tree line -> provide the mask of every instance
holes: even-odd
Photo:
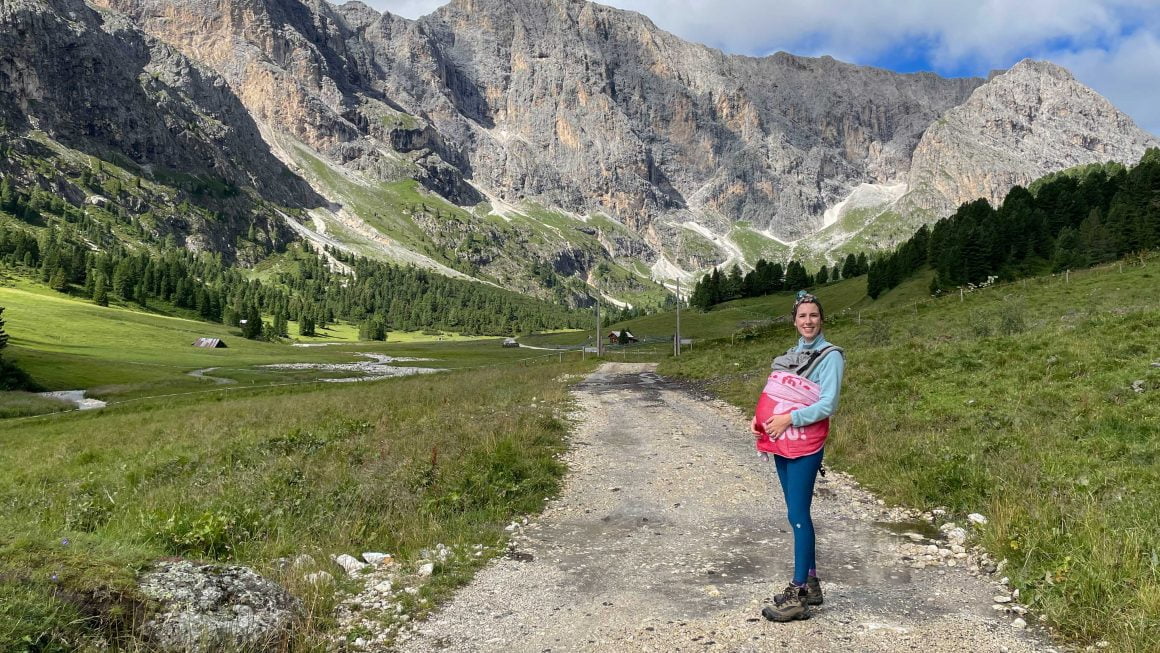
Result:
[[[932,295],[954,287],[983,284],[991,280],[1005,281],[1094,265],[1160,246],[1160,149],[1150,147],[1135,166],[1130,168],[1118,163],[1094,164],[1046,176],[1025,187],[1015,186],[996,210],[984,198],[963,204],[954,214],[917,230],[913,236],[890,253],[873,260],[868,271],[868,295],[874,299],[928,265],[936,271],[930,287]]]
[[[783,268],[782,264],[759,259],[753,269],[743,275],[739,266],[734,264],[725,275],[717,268],[703,276],[696,284],[689,298],[689,306],[705,311],[717,304],[736,299],[761,296],[785,290],[798,290],[847,278],[852,278],[866,273],[869,266],[865,253],[847,254],[842,265],[835,264],[832,268],[824,265],[814,273],[809,273],[801,262],[792,260]]]
[[[239,270],[224,264],[219,255],[191,252],[175,246],[164,246],[158,251],[142,249],[135,251],[116,241],[97,248],[81,226],[69,223],[34,229],[19,222],[0,218],[0,261],[37,278],[58,291],[84,297],[104,307],[112,301],[130,302],[146,307],[155,301],[195,312],[200,318],[241,328],[245,338],[275,338],[288,336],[287,323],[297,321],[299,335],[310,335],[338,320],[359,324],[363,337],[382,340],[390,330],[440,329],[475,335],[511,335],[544,329],[587,326],[586,314],[480,283],[452,279],[411,266],[394,265],[333,251],[328,254],[353,269],[353,276],[332,271],[324,254],[306,249],[285,255],[289,264],[269,281],[248,278]]]
[[[927,266],[936,271],[929,289],[933,295],[955,287],[1009,280],[1098,264],[1160,246],[1160,149],[1149,148],[1132,168],[1114,162],[1093,164],[1047,175],[1026,187],[1014,186],[996,210],[985,198],[962,204],[956,212],[930,226],[924,224],[905,243],[867,263],[866,253],[847,256],[843,265],[810,274],[795,260],[785,266],[760,260],[753,270],[743,275],[736,264],[727,274],[715,269],[699,281],[690,297],[690,305],[704,310],[725,301],[824,284],[829,281],[867,274],[867,294],[874,299]]]

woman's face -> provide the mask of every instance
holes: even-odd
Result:
[[[811,302],[799,304],[796,310],[794,317],[794,325],[800,335],[807,340],[812,340],[822,331],[823,321],[818,305]]]

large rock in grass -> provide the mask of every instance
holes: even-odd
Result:
[[[143,624],[143,636],[156,651],[181,652],[233,650],[277,650],[288,639],[292,623],[300,607],[299,602],[283,588],[246,567],[205,564],[188,561],[160,562],[141,577],[140,592],[160,604],[160,609]]]

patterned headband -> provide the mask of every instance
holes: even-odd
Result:
[[[802,303],[815,303],[819,308],[819,312],[821,312],[821,304],[815,295],[811,294],[804,290],[800,290],[797,294],[791,313],[791,315],[796,315],[797,309]]]

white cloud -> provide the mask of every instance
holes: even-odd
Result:
[[[898,0],[891,2],[852,0],[782,0],[772,10],[767,0],[606,0],[609,4],[647,14],[659,26],[683,37],[732,52],[761,55],[780,50],[814,56],[827,54],[848,62],[887,66],[901,60],[925,62],[930,69],[943,74],[985,75],[990,69],[1007,68],[1026,56],[1047,59],[1071,69],[1078,79],[1101,93],[1152,133],[1160,133],[1160,8],[1154,0],[989,0],[974,3],[957,0]]]
[[[717,46],[734,53],[761,54],[778,49],[797,50],[803,45],[832,54],[842,50],[861,60],[919,41],[932,49],[932,56],[950,63],[967,58],[1001,61],[1030,44],[1061,37],[1075,38],[1082,42],[1094,41],[1119,32],[1123,19],[1136,8],[1156,4],[1137,0],[985,0],[981,2],[963,2],[959,0],[897,0],[890,2],[855,0],[781,0],[773,10],[767,0],[607,0],[609,4],[647,14],[660,26],[686,38]]]

